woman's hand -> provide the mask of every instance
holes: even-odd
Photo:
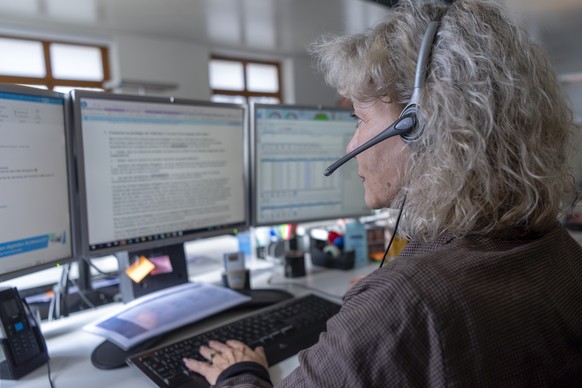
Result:
[[[204,362],[186,358],[183,359],[186,366],[193,371],[205,377],[211,385],[215,384],[220,373],[229,367],[237,363],[242,362],[249,361],[258,363],[268,368],[266,356],[263,347],[257,347],[254,351],[242,342],[235,340],[229,340],[224,343],[216,341],[209,341],[208,346],[201,346],[200,353],[209,362]]]

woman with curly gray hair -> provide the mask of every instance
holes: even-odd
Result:
[[[573,205],[576,195],[574,180],[568,170],[569,136],[575,128],[572,115],[546,57],[526,33],[492,0],[458,0],[451,5],[402,2],[386,20],[364,34],[324,38],[311,47],[329,84],[352,101],[358,125],[346,151],[357,153],[358,171],[364,184],[366,204],[371,208],[398,207],[403,215],[397,232],[407,237],[409,243],[397,258],[358,282],[347,294],[340,312],[330,320],[317,345],[299,354],[300,366],[280,386],[313,387],[444,386],[580,386],[582,379],[582,249],[559,224],[559,215]],[[263,349],[253,350],[234,340],[225,344],[214,342],[200,349],[203,356],[214,354],[228,361],[209,364],[186,359],[186,365],[219,386],[247,385],[270,386]],[[389,136],[362,151],[362,146],[387,130],[401,129],[403,136]],[[431,25],[436,27],[427,51],[421,43]]]

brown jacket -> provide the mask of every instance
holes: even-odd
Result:
[[[582,249],[561,226],[544,235],[523,237],[512,231],[492,237],[455,240],[445,236],[431,244],[409,244],[399,257],[360,281],[346,296],[341,311],[328,321],[327,332],[322,334],[318,343],[299,354],[300,366],[279,384],[283,387],[582,387]],[[223,381],[220,386],[270,386],[247,373]]]

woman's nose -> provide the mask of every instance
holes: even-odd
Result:
[[[357,143],[355,133],[354,135],[350,140],[346,147],[346,153],[348,153],[355,149],[357,147]]]

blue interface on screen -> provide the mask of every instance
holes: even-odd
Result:
[[[0,92],[0,220],[0,275],[26,269],[72,256],[70,210],[64,101],[63,97],[52,97]]]
[[[351,110],[332,108],[301,107],[289,105],[258,105],[254,113],[254,224],[259,225],[268,225],[315,220],[330,220],[371,214],[370,209],[365,205],[363,185],[358,175],[355,159],[348,163],[330,177],[324,177],[323,172],[328,165],[344,154],[347,145],[354,133],[356,122],[351,116]]]

